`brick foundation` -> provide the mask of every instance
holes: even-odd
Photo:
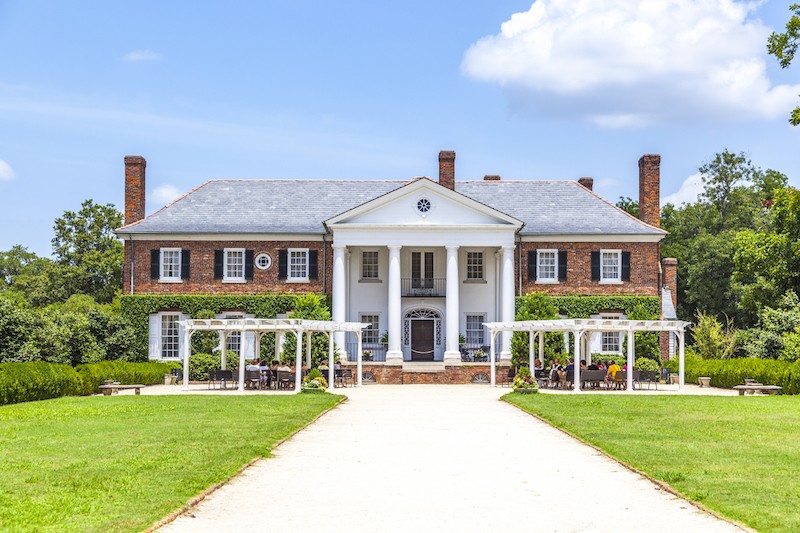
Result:
[[[382,384],[468,384],[473,383],[473,377],[478,374],[484,374],[489,380],[490,374],[490,364],[467,364],[459,366],[446,366],[444,372],[406,372],[399,366],[366,363],[362,365],[362,372],[371,372],[375,377],[375,383]],[[500,366],[497,370],[498,384],[500,375],[507,375],[509,366]],[[348,367],[355,368],[356,364],[350,363]]]

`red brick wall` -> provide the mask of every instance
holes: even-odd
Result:
[[[639,219],[646,223],[658,227],[660,226],[660,155],[654,154],[649,154],[641,157],[639,161]]]
[[[455,173],[454,163],[456,155],[454,151],[440,151],[439,156],[439,184],[454,191]]]
[[[137,241],[134,246],[135,251],[134,288],[136,294],[254,294],[321,293],[329,294],[332,272],[332,250],[330,244],[319,241]],[[261,253],[268,253],[272,260],[272,265],[267,271],[254,267],[254,278],[243,283],[225,283],[221,280],[214,280],[214,251],[226,248],[243,248],[254,251],[255,256]],[[187,249],[191,251],[190,279],[177,283],[163,283],[150,277],[150,250],[160,248],[176,248]],[[278,250],[290,248],[305,248],[318,251],[319,276],[317,280],[311,280],[307,283],[288,283],[284,280],[278,279]],[[130,257],[131,243],[125,240],[125,265],[123,273],[123,292],[130,295]],[[327,245],[327,272],[325,272],[325,263],[326,259],[323,245]]]
[[[362,364],[362,372],[370,372],[375,376],[376,384],[471,384],[473,376],[480,373],[490,377],[490,365],[471,364],[462,366],[447,366],[444,372],[403,372],[402,367],[379,364]],[[499,384],[501,374],[507,375],[509,366],[503,366],[498,368],[496,376]],[[347,363],[347,367],[352,367],[355,373],[356,363]]]
[[[659,243],[631,243],[609,242],[574,243],[558,242],[523,242],[521,263],[516,267],[522,269],[522,293],[543,292],[552,295],[626,295],[659,296]],[[631,252],[631,280],[620,284],[602,284],[591,279],[591,252],[602,249],[618,249]],[[539,249],[555,249],[567,251],[567,280],[556,284],[538,284],[533,280],[528,280],[528,252]],[[515,281],[519,281],[519,270],[517,270]]]
[[[127,225],[143,219],[145,215],[145,176],[146,162],[144,158],[140,156],[125,156],[124,160],[125,168],[125,207],[124,224]]]

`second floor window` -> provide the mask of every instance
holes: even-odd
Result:
[[[245,249],[224,249],[224,280],[233,281],[245,281]]]
[[[466,275],[466,279],[471,280],[484,280],[484,275],[483,252],[467,252],[467,262],[466,266],[467,270]]]
[[[621,281],[621,252],[617,250],[602,250],[600,253],[600,281]]]
[[[162,281],[177,281],[181,279],[181,248],[162,248],[160,251],[160,274],[159,279]]]
[[[304,281],[309,279],[308,266],[308,249],[288,249],[288,274],[287,279],[296,281],[300,280]]]
[[[378,251],[362,251],[362,279],[378,279],[379,275],[378,268]]]
[[[558,280],[558,255],[557,250],[537,250],[537,282],[554,282]]]

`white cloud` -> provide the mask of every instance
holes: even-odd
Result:
[[[796,103],[800,85],[772,85],[766,74],[766,39],[771,30],[752,16],[759,3],[725,0],[537,0],[527,12],[515,14],[502,25],[499,34],[485,37],[472,45],[466,53],[462,65],[463,72],[476,79],[497,83],[506,90],[516,111],[560,117],[580,117],[605,127],[628,127],[660,122],[693,122],[698,120],[781,119]]]
[[[663,197],[661,201],[662,206],[668,203],[678,206],[684,203],[692,203],[696,201],[704,189],[702,178],[699,172],[688,177],[681,185],[678,191],[672,194]]]
[[[172,185],[166,184],[156,187],[152,192],[151,197],[159,206],[168,204],[180,197],[183,193],[176,187]]]
[[[15,176],[15,174],[12,168],[8,163],[1,159],[0,160],[0,182],[4,181],[8,181],[12,180]]]
[[[123,56],[123,61],[130,62],[136,62],[157,61],[161,59],[161,54],[157,52],[153,51],[149,49],[141,50],[132,51]]]

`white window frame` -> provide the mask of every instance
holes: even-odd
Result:
[[[362,250],[361,255],[361,280],[375,281],[379,281],[380,271],[380,258],[378,250]],[[374,254],[375,261],[374,266],[374,276],[370,276],[366,275],[365,268],[367,265],[365,258],[365,254]],[[371,268],[373,265],[371,262],[370,265]]]
[[[289,248],[287,251],[287,281],[292,282],[305,282],[309,281],[309,248]],[[305,272],[303,276],[293,276],[292,269],[292,257],[294,253],[301,253],[305,255]]]
[[[599,258],[600,262],[600,283],[613,284],[622,284],[622,250],[601,249]],[[604,265],[604,255],[616,255],[617,259],[617,277],[609,277],[605,276]]]
[[[254,264],[259,270],[269,270],[272,264],[272,260],[270,255],[266,253],[260,253],[255,257]],[[261,263],[262,258],[266,264],[262,265]]]
[[[381,335],[380,328],[380,313],[376,312],[364,312],[359,314],[359,321],[363,323],[369,323],[374,325],[374,328],[370,327],[363,329],[362,342],[363,346],[375,347],[380,346],[380,339]],[[374,340],[368,338],[367,333],[368,333],[374,336]],[[364,318],[370,317],[369,321]],[[374,316],[375,322],[371,320]]]
[[[159,355],[160,359],[175,360],[181,359],[181,328],[178,322],[181,318],[181,314],[178,312],[159,312]],[[164,330],[165,318],[174,316],[175,320],[175,334],[174,347],[176,355],[172,356],[165,356],[165,341],[168,340]]]
[[[550,284],[559,283],[558,275],[559,265],[558,249],[542,249],[536,251],[536,283],[545,284]],[[554,259],[553,268],[554,266],[553,277],[542,277],[541,274],[542,270],[541,255],[547,253],[552,253]]]
[[[464,329],[465,333],[465,344],[469,346],[474,346],[476,345],[480,347],[488,344],[486,341],[486,329],[483,323],[487,322],[487,313],[465,313]],[[474,329],[469,329],[469,321],[470,317],[479,317],[480,332],[480,342],[471,342],[470,333],[471,332],[479,331]]]
[[[164,282],[181,282],[182,280],[181,276],[182,264],[182,250],[179,248],[161,248],[159,255],[159,281]],[[167,253],[171,254],[177,252],[177,275],[169,276],[165,274],[165,260]]]
[[[467,250],[465,258],[465,280],[470,282],[485,281],[485,256],[484,251],[480,250]],[[478,276],[471,275],[470,270],[470,254],[478,254],[480,258],[480,271]]]
[[[245,282],[245,268],[246,252],[244,248],[225,248],[223,256],[223,281],[228,282]],[[229,254],[234,253],[241,253],[241,276],[233,276],[229,275]]]
[[[618,331],[611,331],[609,332],[601,332],[600,349],[600,353],[607,354],[622,354],[622,333]],[[600,314],[600,320],[618,320],[623,318],[622,315],[616,314]],[[607,341],[615,343],[618,348],[615,350],[607,350],[606,347]]]

